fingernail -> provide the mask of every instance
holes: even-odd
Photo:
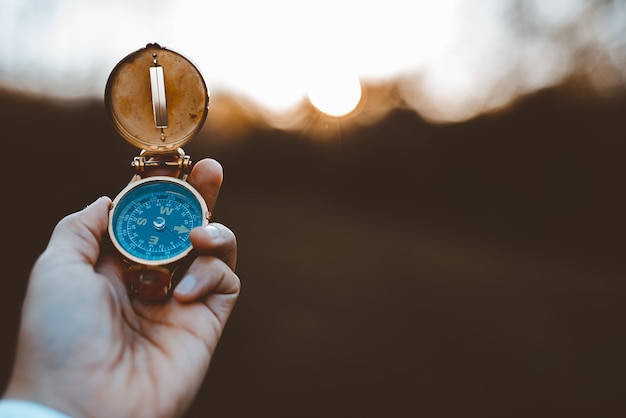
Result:
[[[195,277],[192,275],[186,275],[179,283],[175,288],[175,292],[181,294],[185,295],[191,293],[194,289],[197,283]]]
[[[220,235],[220,229],[215,226],[211,225],[207,225],[204,229],[207,234],[211,239],[215,239],[219,237]]]

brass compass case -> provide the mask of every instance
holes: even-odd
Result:
[[[130,183],[114,199],[109,218],[109,237],[128,265],[126,280],[130,291],[143,300],[160,301],[165,300],[190,261],[192,247],[188,237],[191,229],[209,223],[211,215],[202,196],[185,180],[191,168],[191,160],[180,147],[192,139],[202,127],[207,116],[209,100],[208,90],[197,67],[181,54],[153,43],[128,55],[113,69],[105,88],[105,102],[114,126],[124,139],[141,150],[131,163],[141,179]]]
[[[189,142],[202,127],[207,116],[209,105],[209,93],[200,71],[193,63],[179,53],[161,47],[157,44],[148,44],[146,47],[130,54],[117,64],[107,82],[105,93],[105,102],[115,128],[131,144],[146,151],[159,153],[173,151]]]

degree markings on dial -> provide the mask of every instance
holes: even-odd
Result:
[[[126,200],[121,202],[115,222],[115,234],[121,246],[135,256],[148,260],[165,260],[183,252],[190,246],[189,239],[189,233],[192,228],[202,224],[202,210],[186,192],[176,192],[168,189],[164,190],[157,184],[153,184],[141,189],[131,192]]]
[[[193,219],[193,215],[190,211],[190,205],[186,204],[175,203],[174,207],[164,206],[173,204],[170,200],[159,199],[152,196],[149,200],[142,205],[135,207],[131,214],[126,218],[127,233],[126,235],[131,242],[133,249],[141,249],[157,257],[154,253],[158,253],[165,257],[169,257],[176,248],[187,244],[189,230],[188,226],[194,224]],[[150,216],[150,210],[152,210],[169,218],[173,215],[177,217],[174,218],[175,225],[171,228],[164,229],[172,235],[174,239],[168,242],[155,235],[150,235],[147,241],[141,238],[137,230],[141,228],[151,228],[151,224],[146,220],[145,216]]]

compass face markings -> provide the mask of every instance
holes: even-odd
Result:
[[[189,233],[194,227],[202,225],[203,217],[203,210],[197,199],[191,191],[177,183],[164,180],[144,183],[128,191],[118,202],[112,216],[113,233],[120,246],[132,256],[151,261],[166,260],[187,252],[192,247],[189,238]]]

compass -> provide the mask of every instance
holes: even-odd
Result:
[[[114,199],[109,218],[109,235],[112,243],[123,257],[128,267],[125,279],[131,293],[146,301],[162,301],[167,299],[173,287],[192,260],[193,250],[189,238],[190,231],[209,222],[212,215],[200,194],[186,180],[192,166],[191,159],[180,147],[190,141],[201,128],[208,112],[209,94],[200,71],[191,61],[179,53],[155,44],[149,44],[123,58],[111,72],[105,90],[105,102],[114,127],[125,140],[141,150],[131,164],[139,178],[127,185]]]

